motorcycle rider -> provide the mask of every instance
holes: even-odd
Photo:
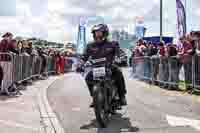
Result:
[[[117,55],[119,58],[119,46],[118,42],[112,42],[108,40],[109,30],[107,25],[103,24],[98,24],[100,25],[95,25],[92,29],[93,39],[94,37],[94,42],[88,44],[83,55],[83,59],[82,57],[83,62],[86,62],[90,56],[91,57],[98,58],[102,58],[106,57],[106,61],[109,63],[113,62],[113,61]],[[113,78],[117,87],[121,106],[123,106],[127,105],[127,102],[125,96],[127,92],[126,89],[125,85],[125,81],[123,75],[121,71],[116,65],[112,64],[111,67],[112,74],[112,78]],[[91,81],[93,81],[93,76],[91,71],[86,77],[86,81],[91,97],[93,96],[93,85]],[[93,101],[92,104],[89,106],[92,107],[94,106],[94,102]]]

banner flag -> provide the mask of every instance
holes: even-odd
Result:
[[[184,6],[182,1],[180,0],[176,0],[176,4],[177,18],[177,33],[179,37],[181,37],[185,35],[186,33],[186,17],[185,6]]]

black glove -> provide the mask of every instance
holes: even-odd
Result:
[[[79,73],[84,72],[83,68],[81,67],[77,67],[76,72]]]

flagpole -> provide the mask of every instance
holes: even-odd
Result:
[[[163,35],[163,2],[164,1],[160,0],[160,41],[162,41]]]
[[[186,34],[187,32],[187,23],[188,25],[187,20],[187,4],[186,0],[185,1],[185,8],[186,20]]]

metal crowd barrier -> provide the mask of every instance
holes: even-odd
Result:
[[[72,71],[75,71],[77,67],[78,63],[78,59],[74,57],[68,57],[67,59],[69,63],[69,67],[70,67]]]
[[[8,53],[0,53],[0,83],[1,87],[0,92],[3,93],[7,93],[9,96],[9,88],[11,88],[14,84],[23,82],[33,78],[34,77],[38,77],[42,75],[44,73],[48,74],[51,73],[55,73],[56,71],[56,61],[55,57],[49,56],[45,56],[45,58],[41,58],[40,56],[36,55],[21,54],[19,55]],[[65,70],[70,69],[68,62],[65,62]]]
[[[48,73],[56,73],[56,62],[55,64],[56,60],[55,57],[49,56],[47,56],[47,61],[48,59],[47,64],[47,69]]]
[[[1,86],[1,92],[4,92],[8,94],[8,90],[9,88],[13,83],[13,71],[12,71],[13,69],[14,59],[12,54],[6,53],[0,53],[0,68],[1,72],[0,70],[1,76],[0,75],[1,80],[0,78]]]
[[[192,82],[195,88],[198,88],[196,89],[200,90],[200,55],[197,55],[193,57],[192,62]]]
[[[199,89],[200,91],[200,56],[198,55],[193,56],[187,55],[188,56],[178,57],[179,56],[171,57],[162,57],[156,56],[150,57],[144,56],[146,57],[134,57],[132,63],[132,69],[134,77],[139,79],[142,80],[146,80],[151,81],[151,83],[159,85],[164,87],[171,88],[178,88],[180,82],[184,82],[186,84],[186,88],[189,89]]]
[[[173,88],[178,88],[178,87],[180,80],[185,81],[184,78],[184,71],[180,71],[184,69],[180,69],[182,68],[182,63],[180,62],[180,58],[178,57],[171,57],[169,58],[168,59],[168,79],[167,86],[168,84],[170,89],[170,87]],[[183,79],[180,79],[181,78]]]
[[[139,57],[134,59],[133,62],[133,66],[132,64],[133,70],[135,74],[134,76],[137,78],[141,79],[145,79],[150,80],[151,78],[150,72],[151,70],[151,65],[150,58],[146,56],[144,57]]]
[[[69,72],[70,68],[72,68],[72,62],[70,61],[73,61],[69,58],[67,56],[65,59],[65,63],[66,65],[64,67],[64,72]]]

